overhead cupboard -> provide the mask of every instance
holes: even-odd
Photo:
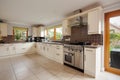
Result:
[[[75,22],[75,25],[79,17],[80,19],[82,16],[83,24],[82,25],[87,25],[88,29],[88,35],[95,34],[101,34],[101,30],[102,20],[102,7],[96,7],[98,8],[94,8],[83,12],[72,16],[68,17],[63,20],[63,35],[65,36],[69,35],[70,37],[71,33],[71,27],[75,27],[70,25],[72,24],[71,23]],[[77,22],[80,23],[81,24],[81,22]]]
[[[5,23],[0,23],[0,36],[2,36],[6,37],[8,35],[7,32],[7,24]]]
[[[32,36],[35,37],[44,37],[45,35],[45,28],[42,26],[38,26],[40,27],[33,26],[32,29]]]

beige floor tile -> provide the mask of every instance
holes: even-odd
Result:
[[[46,71],[46,69],[42,67],[32,67],[34,68],[30,68],[30,71],[34,73],[35,75],[40,73],[41,72]]]
[[[73,69],[69,67],[58,63],[47,58],[36,54],[31,54],[33,55],[28,55],[13,57],[2,59],[0,59],[0,80],[120,80],[120,76],[118,75],[113,74],[106,72],[102,72],[97,76],[99,77],[93,78],[91,77],[86,75],[83,73],[79,71]]]
[[[35,76],[34,75],[32,72],[28,71],[24,71],[22,72],[16,73],[16,77],[18,80],[30,78],[29,77]]]
[[[16,80],[16,78],[14,72],[10,70],[2,72],[0,74],[0,80]]]
[[[40,72],[40,73],[36,75],[39,79],[40,80],[47,80],[52,78],[56,76],[47,71],[42,71],[44,72]]]
[[[60,72],[56,75],[59,79],[64,80],[69,80],[75,75],[65,71],[62,71]]]
[[[28,77],[24,79],[17,79],[20,80],[40,80],[35,76],[30,76],[32,77]]]

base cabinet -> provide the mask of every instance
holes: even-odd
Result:
[[[2,45],[0,47],[0,56],[8,56],[9,54],[9,50],[8,46]]]
[[[101,64],[100,66],[101,61],[100,57],[101,59],[100,55],[101,57],[101,48],[85,48],[85,49],[84,53],[85,51],[84,56],[84,60],[85,58],[84,63],[84,68],[85,74],[89,75],[93,77],[96,77],[100,71],[100,68]]]
[[[13,44],[15,43],[11,44],[4,44],[0,45],[0,57],[12,56],[17,55],[30,54],[35,53],[36,49],[35,47],[35,43],[34,42],[32,43],[17,43]]]
[[[63,64],[63,45],[50,44],[42,43],[37,43],[37,53],[50,59],[60,63]]]
[[[16,49],[14,45],[12,44],[10,45],[9,46],[9,54],[12,55],[16,55]]]

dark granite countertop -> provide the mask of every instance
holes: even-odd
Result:
[[[95,48],[102,47],[102,45],[84,45],[84,47],[89,48]]]
[[[39,43],[50,44],[61,45],[65,44],[64,43],[56,42],[37,42]]]

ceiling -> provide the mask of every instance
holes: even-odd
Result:
[[[102,4],[102,6],[106,6],[111,4],[116,3],[120,0],[0,0],[0,19],[4,19],[8,21],[9,22],[21,23],[28,24],[43,24],[48,25],[56,23],[61,21],[65,16],[66,15],[70,13],[75,10],[83,8],[89,5],[97,2],[98,3]]]

